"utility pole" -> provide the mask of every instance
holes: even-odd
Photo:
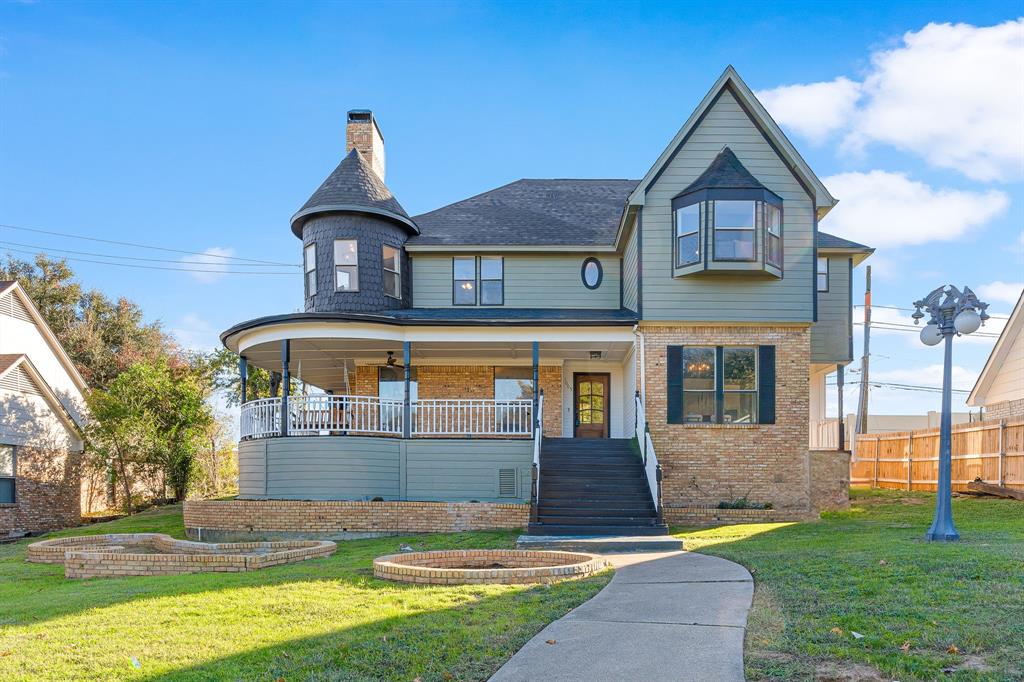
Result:
[[[864,310],[864,333],[863,352],[861,366],[860,390],[855,434],[866,434],[868,430],[869,367],[870,349],[871,303],[871,268],[869,264],[866,268],[866,282]]]

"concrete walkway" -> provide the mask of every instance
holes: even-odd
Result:
[[[747,614],[753,594],[753,581],[746,568],[725,559],[687,552],[606,555],[617,571],[612,581],[598,595],[551,624],[534,637],[491,678],[491,682],[578,681],[582,682],[640,680],[647,682],[693,680],[723,682],[743,680],[743,643]]]

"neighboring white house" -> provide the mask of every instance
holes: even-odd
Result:
[[[12,533],[36,532],[77,524],[80,518],[81,455],[83,448],[82,430],[85,417],[85,382],[29,297],[17,282],[0,281],[0,536]]]
[[[1024,418],[1024,293],[1015,307],[968,399],[967,404],[972,407],[984,407],[984,419]]]

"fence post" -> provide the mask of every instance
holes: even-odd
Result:
[[[873,478],[874,476],[873,488],[878,488],[879,468],[880,444],[880,437],[876,437],[874,441],[874,453],[875,457],[874,462],[874,467]]]
[[[1004,464],[1006,451],[1005,444],[1005,420],[1001,419],[999,423],[998,438],[998,472],[997,477],[999,486],[1004,486]]]
[[[912,490],[912,467],[913,445],[913,431],[908,433],[907,460],[907,489],[908,491]]]

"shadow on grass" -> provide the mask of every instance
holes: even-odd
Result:
[[[884,679],[932,679],[945,676],[943,669],[951,670],[952,679],[1018,679],[1024,666],[1024,549],[1024,505],[1013,501],[960,498],[954,500],[954,515],[963,539],[960,543],[929,543],[923,539],[933,513],[934,495],[893,491],[856,492],[850,511],[826,513],[820,521],[782,525],[730,526],[676,531],[689,549],[728,558],[747,567],[755,578],[756,592],[747,635],[746,662],[749,679],[813,679],[817,666],[829,661],[866,664],[888,673]]]

